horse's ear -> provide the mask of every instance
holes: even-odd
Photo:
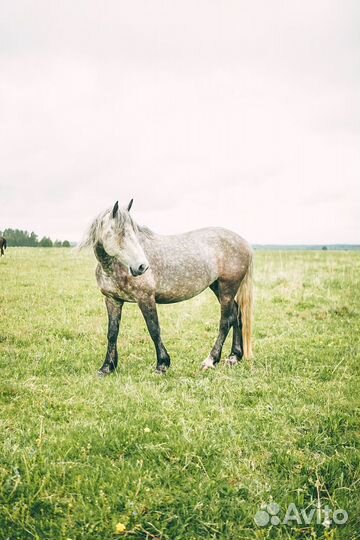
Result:
[[[112,213],[112,217],[115,218],[117,214],[119,205],[118,206],[118,202],[117,200],[113,208]]]
[[[131,208],[133,203],[133,199],[131,199],[128,205],[127,210],[129,212]]]

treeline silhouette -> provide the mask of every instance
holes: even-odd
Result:
[[[44,236],[39,241],[38,235],[33,232],[30,233],[27,231],[16,229],[12,229],[8,228],[3,231],[0,231],[0,235],[6,238],[8,246],[27,247],[70,247],[70,242],[67,240],[62,241],[60,240],[56,240],[53,242],[50,237]]]

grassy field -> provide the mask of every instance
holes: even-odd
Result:
[[[210,291],[186,303],[159,307],[163,337],[172,358],[172,370],[164,377],[154,374],[154,350],[137,306],[125,305],[120,340],[120,368],[114,376],[99,380],[95,375],[104,358],[106,342],[105,307],[94,278],[95,261],[91,253],[76,254],[66,249],[10,249],[0,261],[0,352],[1,374],[0,397],[0,539],[101,540],[121,538],[174,540],[223,539],[360,539],[359,410],[360,252],[257,252],[256,257],[255,358],[231,369],[222,364],[215,370],[203,373],[198,369],[215,339],[218,320],[218,304]],[[336,523],[332,513],[328,525],[315,514],[308,524],[294,520],[283,522],[290,503],[309,514],[312,509],[346,510],[349,518],[345,524]],[[272,525],[260,526],[253,520],[263,518],[278,510]]]

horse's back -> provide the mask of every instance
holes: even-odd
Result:
[[[188,232],[178,238],[184,237],[189,240],[188,246],[194,245],[197,254],[203,257],[209,256],[210,260],[213,256],[219,265],[228,264],[231,260],[235,263],[240,262],[246,265],[251,260],[252,254],[252,250],[250,245],[245,239],[235,232],[225,228],[219,227],[208,227]]]

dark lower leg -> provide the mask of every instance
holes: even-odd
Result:
[[[243,356],[243,346],[242,331],[242,327],[241,312],[238,313],[238,307],[236,303],[234,303],[234,310],[235,312],[233,317],[234,321],[233,326],[233,337],[231,351],[231,356],[235,356],[237,360],[241,360]]]
[[[107,298],[105,301],[108,314],[108,332],[107,337],[108,343],[106,356],[103,365],[99,371],[100,374],[108,374],[114,371],[118,364],[117,340],[118,336],[123,303]]]
[[[210,357],[213,361],[214,364],[217,364],[220,360],[223,345],[230,329],[233,324],[233,298],[221,298],[221,315],[219,327],[219,333],[216,341],[210,353]]]
[[[155,347],[157,359],[157,363],[156,367],[157,371],[161,372],[165,372],[170,365],[170,357],[161,339],[160,328],[157,312],[155,301],[153,298],[145,302],[139,302],[139,306],[144,318],[150,335],[153,341]]]

